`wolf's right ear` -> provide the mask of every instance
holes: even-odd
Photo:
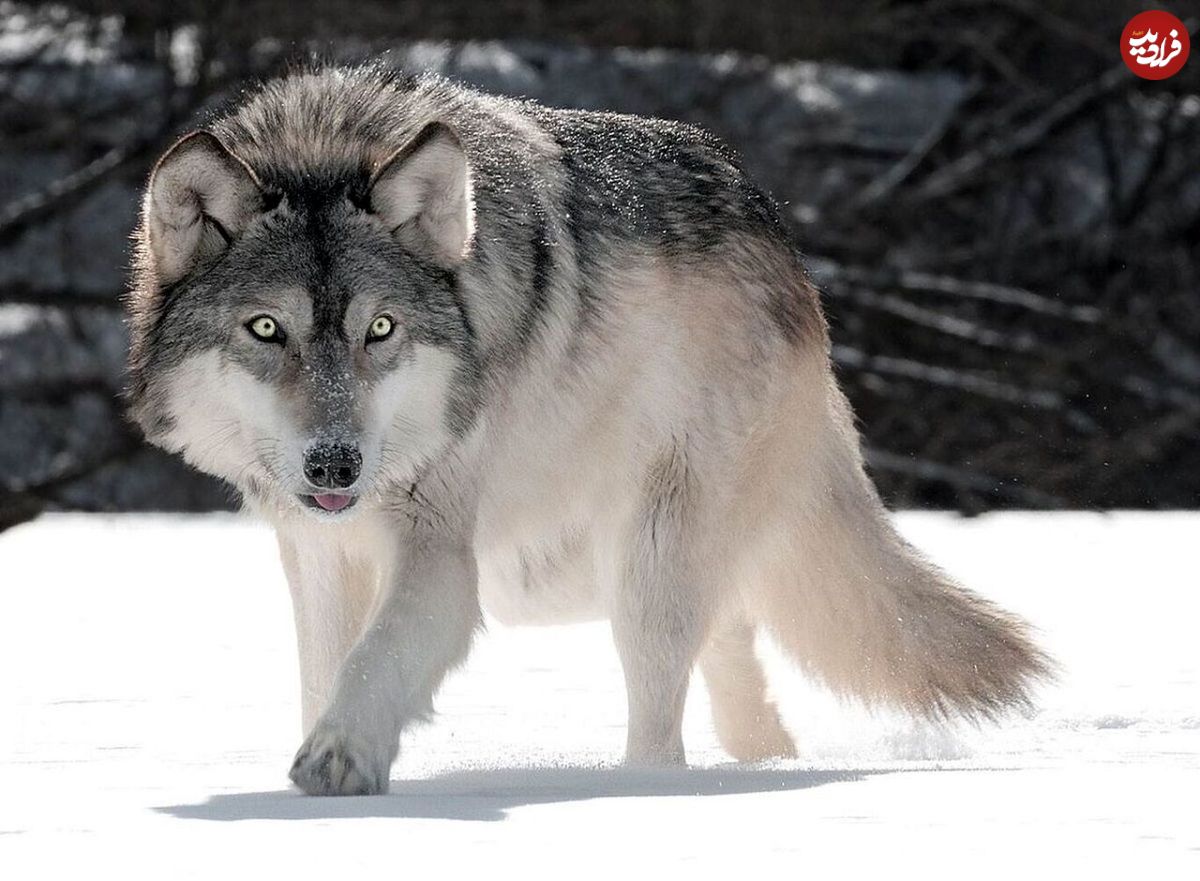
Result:
[[[253,172],[208,131],[197,131],[182,138],[159,160],[152,173],[145,197],[143,210],[150,255],[160,284],[169,284],[182,277],[200,262],[220,254],[263,207],[262,193]]]

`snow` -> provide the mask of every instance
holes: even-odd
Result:
[[[775,692],[803,757],[764,767],[734,766],[715,745],[699,680],[691,693],[685,726],[691,770],[627,772],[615,767],[624,739],[624,688],[605,624],[515,630],[492,626],[439,697],[439,717],[406,737],[388,797],[310,800],[288,789],[285,773],[299,741],[298,690],[289,601],[269,530],[240,518],[49,516],[0,534],[0,875],[7,877],[243,878],[258,870],[296,878],[367,872],[376,877],[498,872],[532,877],[585,878],[678,869],[703,877],[749,872],[812,878],[878,875],[981,878],[1060,874],[1163,879],[1200,877],[1200,649],[1197,644],[1200,513],[1008,514],[966,519],[914,512],[898,517],[904,533],[938,562],[983,593],[1033,620],[1064,668],[1061,679],[1040,693],[1038,713],[993,727],[935,727],[841,703],[803,678],[764,645]]]

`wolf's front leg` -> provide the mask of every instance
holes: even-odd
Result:
[[[466,657],[472,635],[480,622],[475,561],[471,549],[464,544],[426,543],[407,549],[377,613],[342,667],[329,705],[298,752],[289,777],[306,793],[317,795],[375,794],[387,791],[390,767],[398,751],[399,735],[406,725],[430,712],[433,694],[447,672]]]
[[[331,698],[337,675],[345,659],[361,635],[377,593],[382,567],[350,547],[336,533],[278,527],[277,536],[281,558],[291,593],[296,630],[301,684],[302,734],[308,734]]]

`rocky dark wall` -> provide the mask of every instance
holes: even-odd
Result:
[[[893,503],[978,509],[993,506],[1194,506],[1200,493],[1200,313],[1196,241],[1200,238],[1200,102],[1193,78],[1150,89],[1093,48],[1088,72],[1052,89],[1025,89],[960,70],[903,72],[660,50],[597,49],[510,42],[390,47],[389,62],[412,70],[431,69],[492,91],[532,97],[553,105],[607,109],[684,119],[705,125],[733,143],[757,178],[782,202],[826,295],[840,372],[860,415],[875,473]],[[0,524],[48,507],[94,510],[205,509],[234,503],[228,490],[142,445],[119,405],[125,338],[119,307],[140,186],[152,161],[170,140],[232,94],[243,77],[276,71],[287,52],[267,39],[232,57],[191,26],[162,33],[152,52],[128,40],[116,21],[25,11],[0,26]],[[335,53],[349,59],[373,54],[384,47],[347,41]]]

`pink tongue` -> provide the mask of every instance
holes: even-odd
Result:
[[[325,494],[317,494],[312,497],[321,508],[328,511],[338,511],[346,507],[350,502],[352,497],[348,495],[332,493]]]

